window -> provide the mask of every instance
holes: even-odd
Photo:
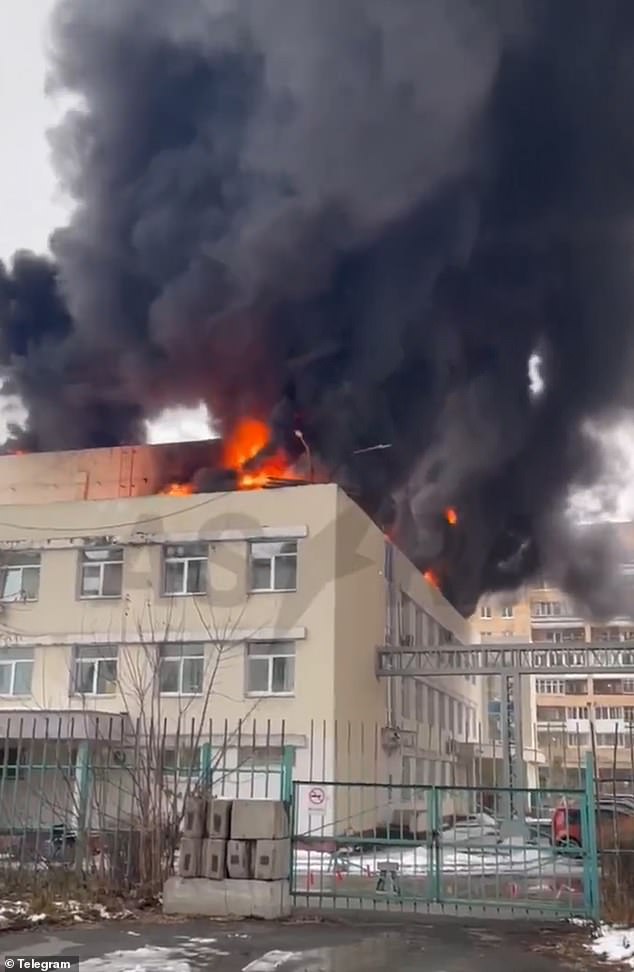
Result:
[[[531,603],[531,612],[534,617],[556,617],[562,615],[562,603],[559,601],[553,600],[555,601],[536,601]]]
[[[507,605],[502,607],[501,616],[503,618],[509,619],[513,618],[514,614],[514,605]]]
[[[164,548],[164,563],[163,594],[168,595],[181,595],[204,594],[207,590],[208,548],[207,543],[188,543],[190,544],[170,545]]]
[[[245,770],[262,771],[281,766],[284,760],[284,747],[276,746],[240,746],[238,750],[238,769]],[[293,748],[292,753],[294,759],[295,751]]]
[[[85,598],[97,598],[120,597],[122,590],[123,548],[103,548],[99,549],[87,548],[81,552],[80,577],[80,597]]]
[[[623,693],[626,694],[634,694],[634,679],[624,679],[622,683]]]
[[[201,750],[196,748],[192,749],[187,747],[176,750],[172,749],[164,749],[161,755],[161,761],[163,773],[167,775],[187,778],[198,777],[201,772]]]
[[[74,694],[93,695],[110,695],[116,693],[117,683],[117,669],[118,649],[114,646],[78,646],[75,651],[73,690]]]
[[[593,692],[595,696],[601,696],[613,694],[621,694],[623,690],[622,687],[622,681],[619,679],[611,679],[595,678],[593,681]]]
[[[160,647],[159,668],[159,685],[161,694],[198,695],[202,694],[203,687],[205,646],[201,643],[187,644],[165,644]]]
[[[624,720],[630,723],[634,722],[634,707],[629,705],[624,706],[624,711],[623,716]]]
[[[546,694],[563,695],[566,691],[566,682],[562,679],[542,679],[538,678],[536,681],[536,694]]]
[[[33,650],[18,648],[2,648],[0,652],[0,695],[7,696],[13,696],[30,695],[33,663]]]
[[[558,722],[566,720],[566,707],[548,706],[537,706],[536,712],[538,721],[543,722]]]
[[[413,632],[412,620],[412,616],[414,605],[410,598],[405,592],[401,591],[399,622],[399,633],[402,644],[411,644],[412,640],[411,636]]]
[[[588,683],[586,679],[567,679],[565,682],[565,695],[586,695],[588,691]]]
[[[39,593],[40,563],[41,558],[39,553],[22,551],[3,553],[0,569],[0,599],[5,600],[37,601]]]
[[[567,720],[584,720],[588,718],[588,705],[582,705],[580,706],[567,707]]]
[[[492,619],[492,610],[491,605],[487,603],[482,603],[480,609],[480,617],[483,619]]]
[[[279,642],[256,642],[247,646],[247,666],[246,685],[247,695],[290,695],[294,692],[295,642],[281,641]]]
[[[251,542],[250,547],[250,591],[255,592],[280,591],[295,591],[297,583],[297,541],[283,541],[281,542]]]

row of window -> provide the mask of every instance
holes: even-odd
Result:
[[[292,695],[295,687],[295,643],[290,641],[253,642],[246,645],[245,666],[245,695],[252,696]],[[202,695],[205,690],[205,682],[207,647],[204,643],[176,644],[157,645],[157,669],[158,689],[161,694],[194,696]],[[72,662],[71,694],[87,696],[107,696],[117,693],[120,676],[120,659],[118,645],[100,645],[96,646],[78,646],[74,648]],[[0,651],[0,696],[27,696],[31,694],[34,657],[34,649],[8,648]]]
[[[574,748],[587,749],[593,744],[589,733],[541,731],[538,735],[538,745],[546,754],[552,748]],[[629,734],[619,733],[596,733],[594,743],[599,747],[620,747],[630,744]]]
[[[588,679],[545,679],[537,678],[536,683],[536,694],[555,695],[586,695],[589,691]],[[592,682],[592,691],[594,695],[634,694],[634,679],[594,678]]]
[[[541,722],[555,722],[567,720],[583,720],[591,717],[595,720],[622,720],[634,723],[634,706],[594,706],[582,705],[569,707],[557,706],[537,706],[537,719]]]
[[[248,544],[249,592],[293,592],[297,586],[297,541],[253,541]],[[209,544],[204,542],[165,545],[162,549],[162,595],[171,596],[205,594],[208,589]],[[79,550],[77,593],[81,599],[121,598],[123,586],[124,547],[92,547]],[[41,555],[38,551],[4,552],[0,566],[0,599],[34,601],[39,598]]]
[[[474,708],[446,693],[431,687],[418,679],[401,678],[401,717],[406,720],[413,719],[418,723],[432,725],[460,737],[465,735],[473,741],[476,737],[476,712]]]

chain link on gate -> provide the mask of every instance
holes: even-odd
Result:
[[[341,783],[316,780],[293,783],[293,824],[292,893],[295,906],[315,908],[386,908],[407,911],[496,911],[512,915],[597,918],[598,910],[598,879],[594,801],[591,771],[587,788],[560,790],[458,787],[444,786],[395,786],[390,783]],[[496,807],[512,805],[517,808],[512,819],[500,819]],[[562,818],[569,832],[567,841],[555,828]]]

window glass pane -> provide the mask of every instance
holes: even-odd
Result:
[[[184,590],[184,581],[185,565],[183,561],[178,562],[172,561],[165,561],[165,581],[164,592],[168,594],[177,593],[182,593]]]
[[[118,563],[106,563],[103,568],[103,587],[102,594],[105,596],[120,596],[122,588],[122,564]]]
[[[286,541],[279,544],[279,553],[284,554],[293,554],[295,557],[297,554],[297,541]]]
[[[249,658],[247,668],[247,691],[252,692],[265,692],[269,691],[269,662],[267,659]]]
[[[75,667],[75,692],[83,694],[92,694],[94,690],[94,674],[96,661],[77,661]]]
[[[27,599],[36,599],[39,591],[39,567],[28,567],[23,569],[22,574],[22,585],[24,594]]]
[[[202,692],[203,674],[203,658],[185,658],[182,664],[182,692],[188,694],[198,694]]]
[[[295,651],[295,643],[291,641],[267,642],[253,642],[248,647],[248,654],[252,656],[277,655],[294,655]]]
[[[275,566],[275,587],[279,590],[294,590],[296,586],[296,578],[297,562],[295,557],[286,557],[276,557]]]
[[[3,556],[3,559],[7,566],[25,566],[30,565],[39,566],[40,562],[40,553],[36,552],[20,551],[8,553]]]
[[[32,670],[32,662],[28,661],[15,662],[14,689],[14,694],[19,695],[29,695],[31,690]]]
[[[22,586],[22,572],[21,568],[6,568],[2,570],[2,597],[7,598],[16,598],[21,594]]]
[[[205,593],[207,588],[207,560],[190,560],[187,565],[187,593]]]
[[[101,574],[101,569],[99,565],[93,565],[87,564],[83,566],[82,571],[81,594],[85,596],[94,596],[100,594]]]
[[[162,659],[159,668],[159,683],[161,692],[177,692],[179,689],[179,679],[180,661],[173,659]]]
[[[98,673],[97,694],[112,694],[116,691],[117,671],[117,663],[116,659],[103,659],[97,662],[98,666]]]
[[[277,657],[272,658],[272,692],[287,692],[293,690],[294,658]]]
[[[0,664],[0,694],[7,695],[11,693],[11,688],[12,664]]]
[[[271,589],[271,562],[267,559],[253,559],[251,566],[251,585],[253,590],[267,590]]]

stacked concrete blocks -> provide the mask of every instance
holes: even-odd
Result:
[[[164,891],[164,911],[168,914],[277,918],[290,914],[290,897],[289,878],[291,847],[288,814],[283,802],[268,800],[226,800],[191,797],[185,807],[179,862],[179,876],[168,879]]]

